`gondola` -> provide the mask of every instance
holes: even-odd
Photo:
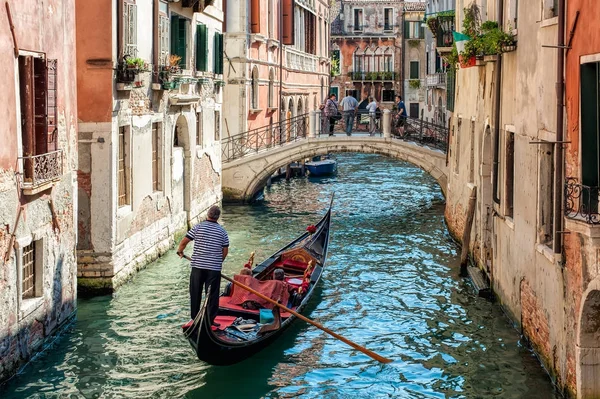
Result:
[[[337,170],[337,161],[330,156],[323,156],[321,157],[315,157],[312,161],[304,163],[309,172],[311,176],[323,176],[335,174]]]
[[[219,326],[211,325],[207,312],[206,302],[197,318],[182,326],[183,332],[195,351],[199,359],[213,365],[231,365],[248,358],[269,345],[283,333],[294,321],[296,317],[268,303],[263,302],[239,286],[229,283],[219,299],[219,310],[215,321]],[[316,225],[308,227],[306,232],[253,268],[250,276],[236,275],[234,279],[276,300],[301,315],[312,296],[324,270],[327,254],[331,224],[331,210],[332,198],[329,208],[324,216]],[[283,281],[274,279],[274,273],[278,268],[284,271]]]

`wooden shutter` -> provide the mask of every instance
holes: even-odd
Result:
[[[34,97],[33,93],[34,89],[33,57],[29,56],[19,56],[19,73],[21,114],[22,148],[23,156],[26,157],[34,155]],[[31,163],[25,165],[25,173],[26,177],[31,176]]]
[[[214,62],[214,74],[223,74],[223,34],[216,32],[214,38],[214,58],[213,56]]]
[[[423,39],[425,38],[425,33],[424,29],[426,29],[422,26],[420,26],[420,37],[418,38]]]
[[[48,150],[49,152],[54,151],[57,149],[57,94],[57,59],[47,61],[47,120]]]
[[[410,38],[410,22],[406,21],[404,23],[404,37],[405,39]]]
[[[600,154],[600,120],[599,116],[600,108],[600,63],[586,63],[581,65],[580,69],[581,73],[581,85],[580,89],[581,95],[581,152],[582,184],[593,187],[600,186],[600,162],[597,155]],[[597,201],[595,198],[592,202]]]
[[[46,60],[41,58],[34,58],[34,122],[35,138],[34,143],[35,149],[34,151],[35,155],[44,154],[48,152],[48,130],[47,99],[48,73]]]
[[[419,63],[417,62],[411,61],[410,64],[410,79],[419,79]]]
[[[187,61],[187,22],[184,18],[180,18],[178,26],[178,45],[177,54],[181,57],[180,66],[185,69],[188,66]]]
[[[295,0],[282,0],[282,12],[283,16],[282,25],[283,36],[282,39],[282,43],[286,45],[294,45],[294,16]]]
[[[199,71],[207,71],[208,63],[208,35],[207,26],[202,24],[198,24],[196,31],[196,69]]]
[[[251,33],[260,33],[260,0],[251,0]]]
[[[178,54],[178,50],[179,36],[178,38],[179,30],[179,17],[175,15],[171,15],[171,24],[170,28],[171,30],[171,34],[170,53],[172,54],[181,55],[179,54]]]
[[[223,40],[223,36],[225,36],[221,33],[218,34],[219,40],[219,52],[218,56],[219,62],[219,74],[223,74],[224,53]]]

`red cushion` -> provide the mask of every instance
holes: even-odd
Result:
[[[306,263],[300,261],[296,261],[291,259],[286,259],[283,261],[283,265],[286,266],[294,268],[303,270],[306,269],[307,265]]]

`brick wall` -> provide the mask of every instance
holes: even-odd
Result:
[[[532,288],[527,280],[523,279],[521,282],[521,322],[524,335],[528,338],[538,354],[541,356],[543,361],[550,362],[546,364],[553,364],[551,353],[549,327],[548,318],[545,311],[539,303],[535,292]]]

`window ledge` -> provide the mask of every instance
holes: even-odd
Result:
[[[197,102],[201,99],[199,95],[191,94],[174,94],[170,96],[169,100],[171,105],[189,105]]]
[[[263,109],[256,109],[252,108],[248,111],[252,114],[257,114],[263,111],[261,110]]]
[[[251,45],[255,43],[267,43],[267,38],[264,36],[260,34],[250,34],[250,41]]]
[[[543,19],[541,22],[541,23],[540,27],[543,28],[553,26],[558,24],[558,17],[551,17],[553,18]]]
[[[20,321],[26,318],[34,312],[43,305],[44,301],[44,297],[36,297],[22,300],[20,307],[19,316]]]
[[[267,107],[267,111],[269,112],[273,112],[278,110],[278,107]]]
[[[270,38],[267,40],[267,44],[268,48],[278,48],[279,46],[279,41],[275,39]]]
[[[117,83],[116,86],[116,90],[119,91],[128,91],[132,90],[133,86],[132,84],[126,83]]]
[[[130,205],[123,205],[117,209],[117,218],[122,218],[132,213],[132,206]]]
[[[545,244],[537,244],[536,247],[536,251],[541,254],[549,261],[553,263],[556,263],[560,261],[560,254],[555,254],[552,249]]]
[[[39,184],[33,185],[29,183],[23,183],[22,188],[23,194],[27,196],[31,196],[50,189],[60,180],[61,176],[58,176],[53,179]]]

